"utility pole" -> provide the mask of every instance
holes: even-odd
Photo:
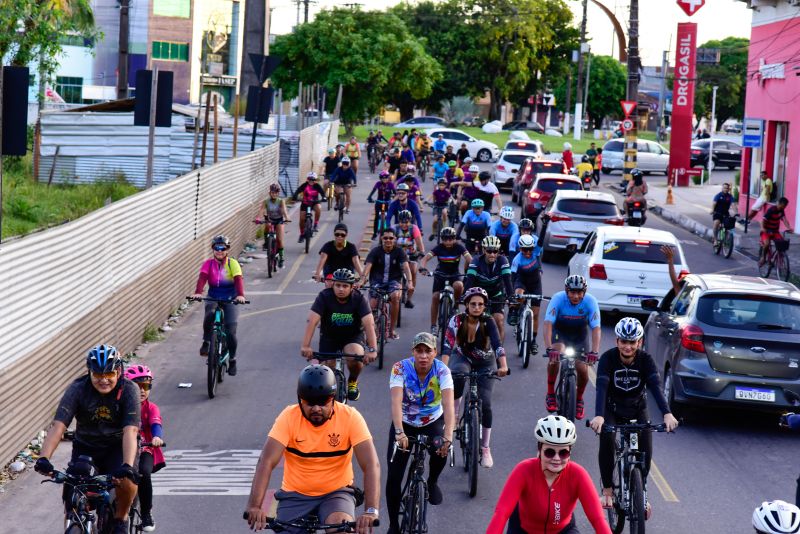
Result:
[[[570,129],[569,122],[570,116],[572,84],[572,68],[570,64],[567,74],[566,100],[564,116],[563,134],[567,135]],[[577,60],[577,56],[578,52],[573,50],[571,59],[574,64]]]
[[[636,147],[637,143],[638,107],[638,90],[640,61],[638,47],[638,0],[630,0],[628,52],[627,70],[628,74],[626,100],[637,102],[632,115],[633,128],[627,131],[625,137],[624,164],[623,173],[625,186],[631,179],[630,171],[636,167],[637,157]]]
[[[586,40],[587,10],[588,0],[582,0],[582,15],[580,35],[580,44],[578,60],[577,84],[575,106],[575,117],[574,140],[581,140],[581,134],[583,114],[583,89],[584,47]]]
[[[128,95],[128,59],[129,37],[129,14],[130,0],[118,0],[120,13],[119,36],[117,91],[117,99],[125,99]]]
[[[304,23],[308,23],[309,21],[309,5],[312,3],[316,3],[316,1],[314,0],[302,0],[302,1],[304,5]]]
[[[712,89],[712,104],[710,132],[709,147],[709,154],[707,163],[708,173],[708,183],[711,184],[712,171],[714,167],[713,157],[714,141],[714,137],[716,130],[716,101],[718,86],[714,85]],[[702,174],[701,176],[701,185],[703,185]]]
[[[587,61],[586,84],[584,93],[583,108],[585,114],[588,114],[588,96],[590,84],[591,60],[591,55],[588,55]]]
[[[669,65],[669,61],[668,57],[669,51],[664,51],[663,55],[661,71],[661,80],[660,85],[658,111],[659,109],[659,116],[657,130],[657,142],[663,142],[664,121],[665,113],[664,114],[666,87],[666,81]]]

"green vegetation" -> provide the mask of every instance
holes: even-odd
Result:
[[[605,117],[622,118],[622,111],[619,101],[625,98],[627,75],[625,67],[614,58],[610,56],[597,56],[591,55],[586,59],[591,62],[591,73],[586,112],[590,119],[590,124],[596,126],[600,125]],[[554,92],[558,109],[566,112],[566,79],[563,79]],[[572,95],[573,101],[569,105],[574,106],[574,99],[577,92],[577,64],[571,64],[573,69],[572,78]],[[574,108],[568,111],[574,114]]]
[[[148,323],[145,327],[142,338],[143,343],[147,343],[160,341],[164,338],[159,331],[158,327],[155,326],[150,323]]]
[[[718,65],[697,65],[697,80],[694,110],[697,117],[711,117],[713,86],[718,86],[716,107],[717,125],[721,126],[728,118],[740,118],[744,116],[745,93],[748,75],[748,70],[752,71],[758,68],[752,64],[748,64],[749,39],[741,37],[727,37],[721,40],[713,40],[703,43],[699,48],[719,49],[720,53],[720,60]],[[673,86],[670,79],[669,86]]]

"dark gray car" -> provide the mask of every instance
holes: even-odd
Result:
[[[786,410],[800,400],[800,292],[793,284],[753,277],[708,274],[698,275],[692,274],[682,279],[682,287],[676,298],[671,290],[657,309],[654,301],[642,302],[642,308],[651,312],[645,326],[644,347],[654,358],[664,379],[664,392],[674,412],[679,411],[682,404],[711,405],[731,405],[766,411]]]

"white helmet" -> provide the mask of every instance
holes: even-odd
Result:
[[[800,532],[800,509],[796,506],[781,500],[777,500],[769,502],[764,502],[754,510],[752,518],[752,524],[757,532],[767,534],[794,534]]]
[[[468,169],[470,173],[475,174],[480,172],[480,169],[478,165],[471,165]]]
[[[564,150],[571,150],[572,148],[571,144],[567,142],[565,142],[563,146]]]
[[[509,219],[513,219],[515,216],[514,209],[510,206],[504,206],[500,211],[499,216],[502,218]]]
[[[643,337],[644,331],[640,321],[638,319],[631,317],[624,317],[615,325],[615,333],[617,338],[628,341],[637,341]]]
[[[537,440],[541,443],[559,446],[571,446],[575,444],[577,437],[574,423],[568,419],[564,417],[556,415],[549,415],[549,416],[539,419],[536,425],[535,432]]]
[[[518,242],[518,246],[520,249],[527,248],[534,248],[536,244],[536,240],[534,236],[525,234],[519,237]]]

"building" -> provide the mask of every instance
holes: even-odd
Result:
[[[800,33],[800,0],[744,0],[752,10],[752,26],[749,51],[745,112],[746,119],[758,119],[763,121],[761,148],[751,148],[744,151],[741,175],[739,207],[741,214],[748,208],[748,191],[751,205],[760,193],[759,175],[763,169],[773,178],[776,188],[775,199],[785,195],[790,201],[787,211],[787,218],[795,229],[800,225],[800,211],[798,207],[798,185],[800,170],[800,101],[800,65],[797,60],[797,37]]]

